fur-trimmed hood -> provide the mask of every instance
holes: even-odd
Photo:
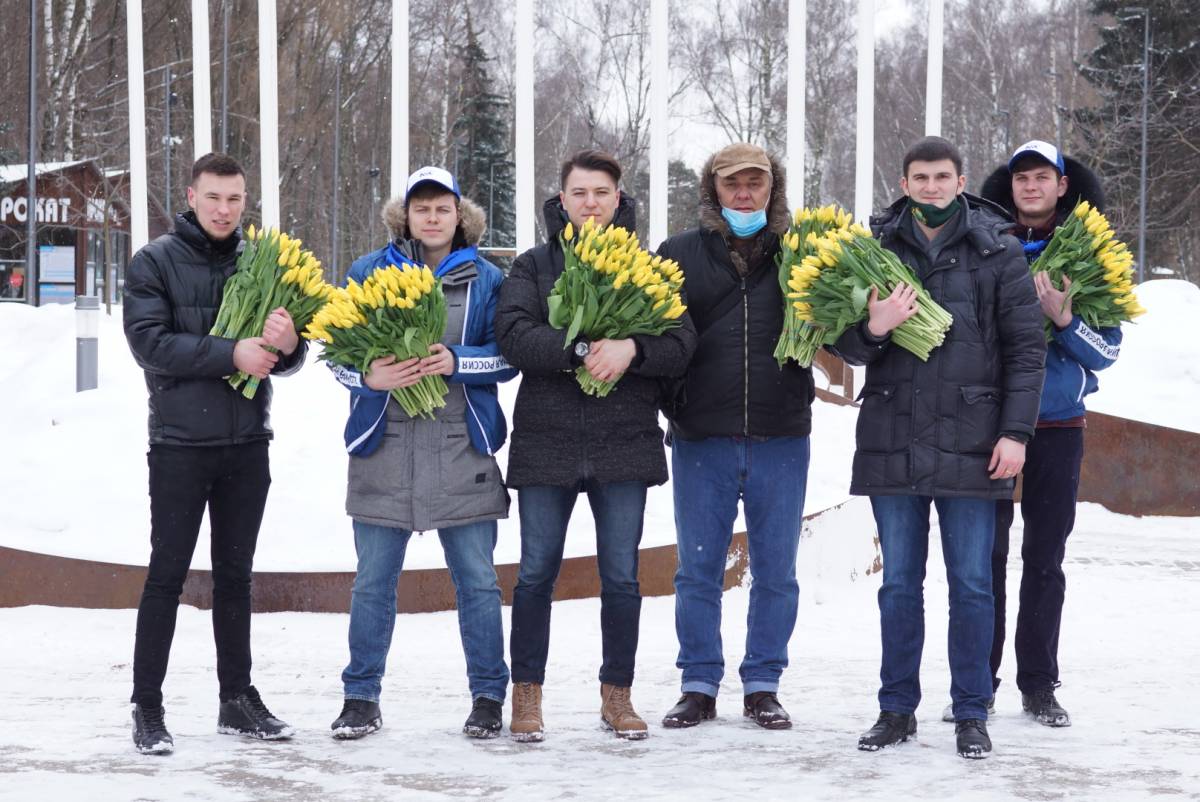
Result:
[[[712,166],[716,153],[706,160],[700,177],[699,192],[699,222],[702,229],[718,233],[727,241],[731,238],[731,232],[728,224],[721,214],[721,206],[718,200]],[[778,157],[768,153],[772,175],[772,186],[767,205],[767,230],[777,235],[785,234],[790,225],[792,216],[786,197],[786,169]]]
[[[487,229],[487,221],[485,212],[480,206],[466,197],[462,197],[459,202],[459,224],[457,228],[454,243],[455,248],[480,244]],[[384,206],[381,215],[383,221],[388,227],[392,240],[407,240],[413,238],[408,229],[406,207],[403,196],[397,196],[388,201]]]
[[[1090,169],[1077,160],[1070,157],[1064,157],[1065,175],[1068,180],[1067,192],[1057,201],[1057,210],[1060,215],[1073,209],[1080,200],[1085,200],[1093,206],[1103,211],[1105,204],[1105,196],[1098,176]],[[979,194],[984,198],[1004,208],[1015,218],[1016,210],[1012,194],[1011,173],[1006,163],[995,169],[983,183]]]

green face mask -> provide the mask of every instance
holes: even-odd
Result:
[[[943,225],[958,212],[961,204],[958,195],[944,209],[931,204],[921,203],[910,198],[908,203],[913,217],[919,222],[931,228],[938,228]]]

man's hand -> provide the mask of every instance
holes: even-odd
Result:
[[[636,345],[632,339],[602,339],[591,343],[589,355],[584,359],[584,364],[590,374],[598,381],[607,382],[616,380],[626,371],[636,355]]]
[[[868,303],[868,329],[873,336],[882,338],[918,312],[919,308],[915,301],[916,288],[900,282],[886,299],[879,300],[877,287],[872,286]]]
[[[455,358],[453,352],[442,343],[434,343],[429,347],[430,355],[420,360],[419,364],[421,376],[438,375],[449,376],[453,374],[455,366]]]
[[[1021,470],[1025,461],[1026,444],[1005,436],[1001,436],[994,447],[988,468],[991,480],[1014,478]]]
[[[266,343],[286,355],[290,356],[298,346],[299,340],[293,320],[285,308],[279,307],[272,311],[268,316],[264,324],[263,339]]]
[[[1045,316],[1052,321],[1057,328],[1064,329],[1069,325],[1073,317],[1071,306],[1068,294],[1071,284],[1069,277],[1063,276],[1063,290],[1056,290],[1047,272],[1039,272],[1034,275],[1035,286],[1042,310]]]
[[[364,378],[364,383],[371,389],[378,391],[388,391],[412,385],[419,381],[423,376],[420,369],[420,360],[414,357],[397,363],[395,356],[389,355],[372,361]]]
[[[261,380],[266,378],[279,359],[279,355],[266,350],[267,343],[263,338],[256,337],[239,340],[235,345],[233,356],[234,365],[237,369]]]

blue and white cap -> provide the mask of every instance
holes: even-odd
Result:
[[[1065,173],[1065,165],[1062,155],[1056,146],[1041,140],[1031,140],[1018,147],[1009,160],[1008,166],[1011,171],[1019,159],[1027,155],[1035,155],[1055,167],[1061,175]]]
[[[432,183],[442,187],[461,199],[461,195],[457,181],[451,173],[445,169],[433,166],[425,166],[412,173],[408,179],[405,197],[406,205],[414,189],[419,185],[427,183]]]

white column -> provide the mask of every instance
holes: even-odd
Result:
[[[515,32],[516,59],[515,72],[515,192],[516,248],[518,254],[534,246],[535,234],[535,206],[534,189],[535,185],[534,94],[534,27],[533,0],[516,0]]]
[[[130,172],[129,172],[131,251],[135,252],[148,242],[148,225],[145,109],[142,22],[142,0],[127,0],[127,63],[128,83]]]
[[[408,56],[409,42],[409,0],[392,0],[391,87],[391,113],[390,194],[394,197],[403,193],[409,172],[408,164],[409,150],[409,116],[408,112],[409,90],[409,65]]]
[[[668,236],[669,194],[668,167],[669,99],[670,72],[669,67],[669,0],[651,0],[651,29],[650,33],[651,59],[649,121],[649,241],[645,244],[656,249]]]
[[[874,100],[874,0],[858,0],[857,71],[857,124],[854,216],[859,223],[867,224],[873,205],[873,156],[874,134],[873,104]]]
[[[259,48],[260,59],[259,70],[261,193],[262,228],[280,227],[278,143],[278,104],[277,27],[276,0],[258,0]]]
[[[789,0],[788,27],[787,131],[787,161],[788,177],[786,190],[788,200],[792,207],[801,207],[804,203],[803,189],[805,172],[806,32],[807,0]]]
[[[193,78],[194,154],[196,159],[212,151],[212,127],[211,106],[209,16],[208,0],[192,0],[192,44]]]
[[[941,136],[941,130],[944,26],[944,0],[929,0],[927,81],[926,92],[926,114],[925,135],[930,136]]]

